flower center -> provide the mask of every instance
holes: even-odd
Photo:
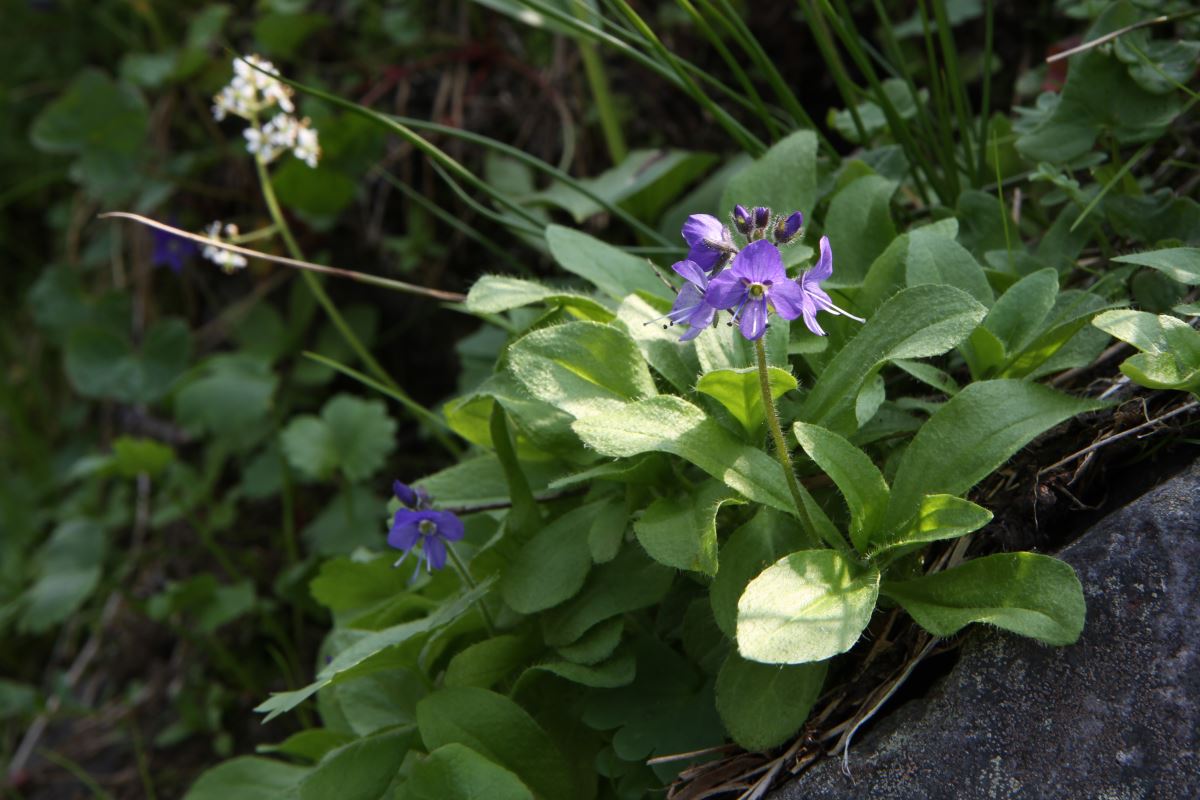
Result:
[[[758,282],[749,284],[747,291],[750,298],[756,300],[761,298],[767,294],[767,286]]]
[[[435,522],[426,519],[419,522],[418,527],[420,534],[424,537],[430,537],[435,535],[437,531],[437,526]]]

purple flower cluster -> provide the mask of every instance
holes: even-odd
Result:
[[[826,335],[816,319],[820,311],[864,321],[835,305],[819,284],[830,277],[834,268],[828,237],[821,236],[819,261],[798,279],[789,279],[778,246],[795,241],[801,232],[803,217],[799,211],[772,220],[771,209],[764,207],[747,208],[737,204],[731,215],[734,228],[748,243],[739,250],[729,229],[712,215],[698,214],[689,216],[682,229],[682,235],[689,247],[688,259],[673,264],[672,269],[686,280],[670,312],[664,317],[670,324],[685,323],[690,327],[680,341],[692,340],[722,311],[729,311],[745,338],[756,341],[766,332],[768,316],[773,312],[787,321],[802,317],[809,330],[816,335]]]
[[[447,558],[447,542],[459,541],[465,535],[462,521],[452,512],[432,509],[432,500],[424,489],[411,487],[397,480],[393,483],[394,493],[403,505],[396,511],[387,540],[388,545],[404,552],[396,563],[396,567],[419,545],[428,571],[444,568]]]

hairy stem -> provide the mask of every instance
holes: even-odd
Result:
[[[796,478],[788,447],[780,425],[778,411],[771,390],[766,354],[763,339],[759,338],[754,342],[755,346],[764,413],[773,443],[776,457],[781,467],[802,524],[809,533],[817,535],[830,546],[842,552],[848,550],[845,542],[834,536],[822,526],[817,525],[809,512],[804,491]]]

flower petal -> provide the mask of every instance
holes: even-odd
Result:
[[[704,296],[705,301],[715,309],[726,309],[739,304],[746,296],[746,287],[738,275],[732,269],[721,272],[710,281]]]
[[[769,299],[779,316],[787,320],[792,320],[802,314],[805,296],[805,292],[795,280],[784,280],[772,285],[768,295]]]
[[[818,309],[815,303],[809,294],[805,293],[803,300],[802,311],[804,322],[810,331],[816,335],[822,336],[826,335],[824,331],[816,320],[816,316]]]
[[[786,280],[786,273],[781,255],[775,245],[765,240],[759,240],[749,244],[734,257],[730,272],[751,282],[765,283]]]
[[[690,260],[683,260],[672,265],[672,269],[691,284],[695,285],[702,290],[708,285],[708,276],[704,269],[694,261]]]
[[[819,243],[820,255],[817,264],[806,272],[801,279],[805,288],[814,287],[831,276],[833,271],[833,259],[830,244],[827,236],[822,236]]]
[[[397,514],[395,520],[387,538],[388,545],[393,548],[406,551],[412,549],[420,538],[419,521],[413,514],[402,508]],[[406,511],[409,516],[401,517]]]
[[[445,566],[447,558],[446,546],[438,536],[424,538],[423,547],[427,563],[430,568],[434,570],[440,570]]]
[[[747,303],[742,313],[740,329],[746,339],[753,341],[763,336],[766,329],[768,312],[766,299],[757,299]]]
[[[463,523],[457,515],[449,511],[436,511],[429,514],[437,526],[437,536],[449,541],[457,541],[462,539],[465,531]]]
[[[681,234],[689,246],[703,243],[706,239],[714,241],[723,241],[725,236],[723,224],[714,216],[707,214],[695,214],[689,216],[682,227]]]

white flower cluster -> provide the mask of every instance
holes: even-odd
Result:
[[[256,55],[233,60],[234,78],[214,98],[213,115],[216,120],[223,121],[228,113],[252,121],[259,112],[276,105],[289,114],[293,112],[292,89],[271,76],[280,74],[272,63]]]
[[[203,257],[218,265],[228,274],[247,266],[247,259],[240,254],[211,245],[204,245],[202,252]],[[233,224],[222,225],[221,221],[215,221],[207,227],[205,234],[214,239],[221,239],[223,229],[224,237],[230,239],[239,236],[239,228]]]
[[[292,89],[272,76],[280,74],[272,63],[255,55],[233,60],[234,78],[214,97],[213,114],[215,119],[221,121],[231,114],[245,119],[251,126],[244,131],[248,151],[266,163],[272,161],[288,150],[311,167],[316,167],[320,154],[318,135],[308,119],[298,119],[291,114],[296,110],[292,100]],[[263,112],[276,106],[283,111],[262,125],[259,118]]]
[[[317,130],[313,129],[308,118],[300,120],[288,114],[279,113],[260,128],[250,127],[244,130],[248,151],[268,163],[274,160],[282,153],[290,150],[295,157],[305,162],[311,167],[316,167],[320,153]]]

